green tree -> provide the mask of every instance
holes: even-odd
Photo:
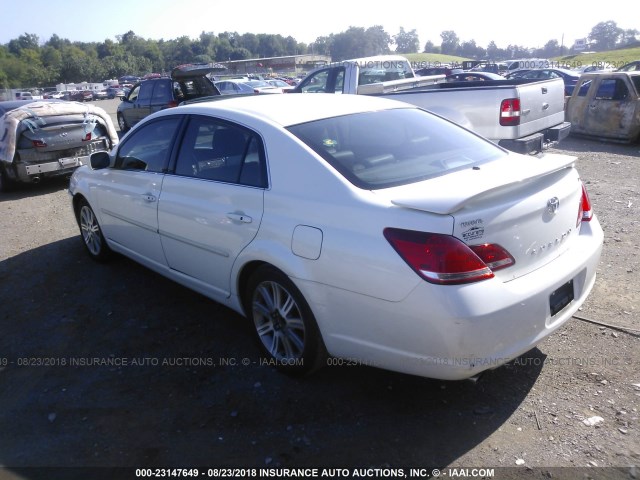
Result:
[[[622,29],[617,26],[616,22],[610,20],[608,21],[599,23],[593,27],[588,37],[595,43],[595,48],[598,50],[610,50],[614,48],[622,36],[624,32]]]
[[[460,45],[460,41],[458,37],[455,32],[450,30],[451,31],[443,31],[440,35],[442,40],[441,47],[441,52],[444,54],[453,55],[457,54],[458,49]]]
[[[423,50],[424,53],[439,53],[441,52],[440,47],[436,46],[433,42],[429,40],[426,43]]]
[[[419,48],[419,38],[417,33],[415,29],[411,30],[410,32],[406,32],[403,27],[400,27],[400,32],[393,37],[396,47],[396,52],[401,53],[414,53],[418,52]]]

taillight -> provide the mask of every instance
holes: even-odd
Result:
[[[167,107],[167,108],[171,108],[176,107],[178,106],[178,102],[176,100],[172,100],[168,102]]]
[[[584,183],[582,183],[582,193],[580,201],[576,227],[578,227],[582,221],[587,222],[591,220],[593,216],[593,212],[591,203]]]
[[[43,140],[41,139],[37,139],[39,140],[32,140],[32,144],[34,148],[40,148],[47,147],[47,143]]]
[[[516,98],[511,99],[506,99],[502,100],[500,108],[500,125],[505,126],[515,126],[520,124],[521,113],[521,109],[520,100]]]
[[[384,236],[403,259],[415,272],[430,283],[451,285],[475,282],[495,277],[489,265],[493,265],[495,269],[505,268],[516,262],[501,246],[487,244],[470,247],[455,237],[447,235],[421,232],[391,228],[386,228],[384,232]]]
[[[89,132],[83,137],[82,141],[90,141],[91,139],[91,132]]]

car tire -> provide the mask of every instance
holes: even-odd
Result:
[[[130,128],[127,124],[122,114],[118,114],[117,117],[118,125],[121,132],[123,133],[127,132]]]
[[[311,309],[299,290],[284,273],[269,265],[265,265],[256,270],[249,280],[246,294],[245,312],[253,323],[259,345],[268,358],[268,364],[273,365],[281,372],[294,376],[306,375],[320,368],[327,358],[326,350],[318,327]]]
[[[77,222],[80,229],[82,243],[91,258],[99,262],[105,262],[111,257],[112,252],[106,242],[96,216],[94,212],[86,200],[82,199],[77,205],[76,214]]]

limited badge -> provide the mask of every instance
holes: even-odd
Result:
[[[482,238],[484,234],[484,228],[482,227],[472,227],[462,233],[463,241],[468,242]]]

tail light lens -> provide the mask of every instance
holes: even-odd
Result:
[[[41,139],[37,139],[39,140],[32,140],[32,144],[34,148],[40,148],[47,147],[47,143],[43,140]]]
[[[584,183],[582,183],[582,195],[580,201],[576,227],[578,227],[582,221],[586,222],[590,221],[593,217],[593,212],[591,203]]]
[[[167,108],[171,108],[176,107],[178,106],[178,102],[176,100],[172,100],[168,102],[167,107]]]
[[[91,132],[88,132],[83,138],[82,140],[83,142],[86,141],[90,141],[92,136]]]
[[[512,99],[505,99],[501,102],[500,111],[500,125],[505,126],[516,126],[520,124],[521,112],[521,108],[520,101],[517,97]]]
[[[421,232],[390,228],[384,230],[385,237],[401,257],[417,274],[430,283],[448,285],[469,283],[484,280],[494,277],[491,265],[497,270],[512,265],[515,261],[508,252],[498,245],[487,244],[470,247],[455,237],[447,235]]]

